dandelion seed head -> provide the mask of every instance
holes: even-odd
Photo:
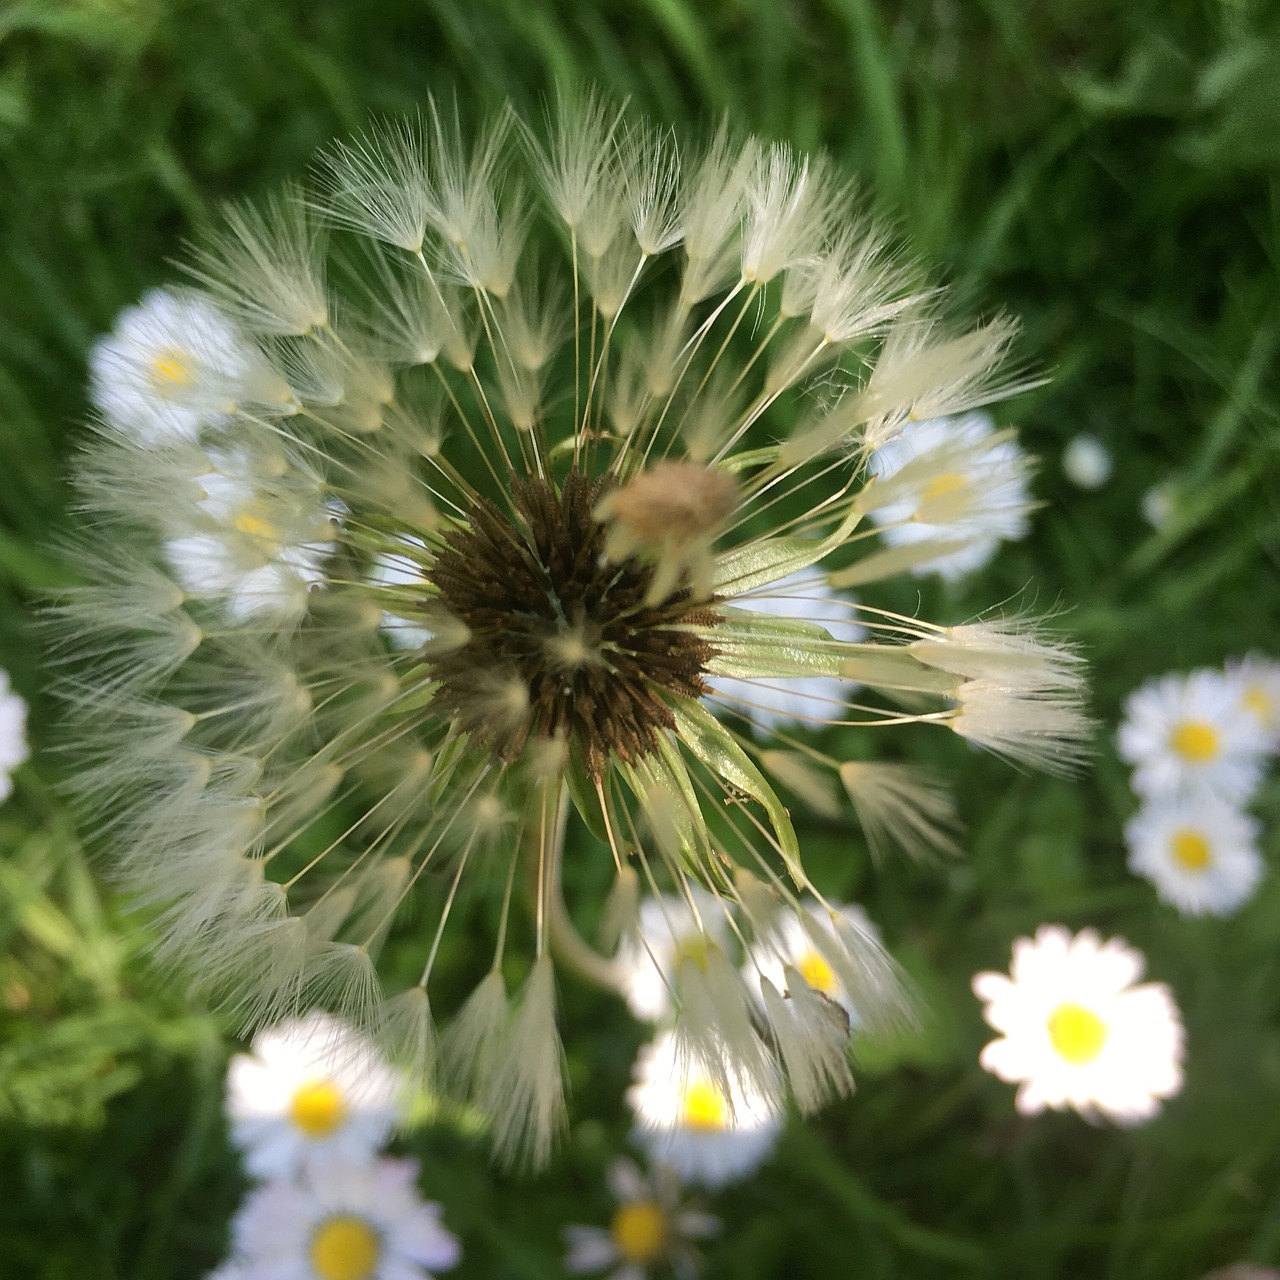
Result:
[[[735,941],[814,892],[781,788],[833,816],[850,796],[868,828],[911,848],[946,846],[951,814],[934,783],[829,758],[803,742],[774,740],[792,694],[811,695],[798,730],[910,721],[947,725],[994,750],[1051,765],[1084,734],[1079,668],[1065,648],[1027,627],[944,630],[875,613],[837,590],[912,569],[954,545],[1025,521],[1024,462],[1012,462],[1009,494],[982,468],[1013,442],[955,436],[946,459],[870,479],[863,464],[926,404],[960,408],[1013,386],[996,367],[1013,334],[1007,322],[957,331],[885,235],[850,211],[849,188],[826,161],[720,129],[697,148],[592,94],[557,99],[541,132],[506,112],[474,129],[439,104],[329,149],[317,164],[317,186],[230,208],[189,258],[196,285],[124,315],[93,365],[102,425],[87,447],[79,486],[87,586],[61,605],[58,644],[86,749],[82,788],[124,885],[155,908],[157,949],[250,1023],[320,1003],[363,1029],[471,1099],[488,1117],[503,1159],[543,1161],[565,1116],[554,966],[577,967],[670,1021],[682,1055],[723,1092],[752,1090],[772,1116],[788,1073],[806,1109],[852,1085],[824,1011],[833,983],[870,1020],[903,1001],[883,951],[838,922],[772,983],[771,1013],[737,968]],[[432,1007],[433,969],[460,961],[441,941],[464,901],[499,921],[461,1012]],[[617,892],[606,923],[620,950],[601,957],[575,934],[565,858],[607,858]],[[859,523],[905,501],[941,522],[926,540],[869,553]],[[422,966],[395,988],[383,985],[378,952],[412,910],[416,932],[395,941]],[[757,727],[749,734],[703,701],[720,680]],[[656,900],[666,942],[644,918]]]

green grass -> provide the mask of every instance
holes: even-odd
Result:
[[[1091,651],[1098,716],[1113,724],[1121,697],[1146,676],[1258,648],[1280,653],[1280,609],[1280,12],[1249,0],[1060,0],[1056,3],[829,0],[386,1],[9,0],[0,14],[0,662],[31,703],[35,759],[0,815],[0,1273],[63,1280],[189,1280],[214,1266],[243,1186],[219,1118],[225,1030],[144,963],[139,925],[97,880],[56,787],[63,767],[32,610],[50,589],[74,578],[55,548],[70,523],[65,476],[82,429],[85,350],[124,304],[173,274],[166,261],[222,198],[270,189],[330,137],[444,93],[475,112],[506,97],[532,111],[555,81],[596,81],[669,122],[731,121],[836,155],[975,311],[1011,310],[1026,325],[1022,351],[1053,378],[1001,411],[1042,459],[1036,531],[958,595],[926,587],[923,615],[950,621],[1025,590],[1070,609],[1066,622]],[[1017,774],[950,744],[924,744],[956,782],[968,825],[966,858],[951,865],[869,864],[838,826],[811,825],[801,832],[820,883],[864,903],[928,1000],[922,1031],[867,1050],[857,1095],[787,1134],[771,1165],[715,1202],[728,1226],[706,1273],[726,1277],[997,1277],[1180,1280],[1243,1257],[1280,1264],[1280,784],[1259,801],[1273,873],[1238,918],[1194,923],[1173,915],[1124,870],[1120,828],[1133,803],[1105,735],[1094,774],[1073,783]],[[975,969],[1005,965],[1011,939],[1047,919],[1124,934],[1179,995],[1191,1047],[1186,1088],[1154,1125],[1134,1132],[1090,1127],[1072,1115],[1016,1120],[1009,1089],[975,1067],[986,1034],[967,982]],[[640,1033],[608,999],[564,983],[574,1131],[545,1178],[507,1179],[490,1170],[477,1143],[441,1126],[406,1138],[467,1251],[460,1276],[557,1276],[560,1224],[606,1218],[600,1171],[626,1143],[621,1097]],[[1114,482],[1096,495],[1071,491],[1057,469],[1061,448],[1082,429],[1103,438],[1117,459]],[[1175,486],[1175,517],[1157,534],[1138,515],[1142,494],[1157,481]],[[913,609],[915,585],[882,598]]]

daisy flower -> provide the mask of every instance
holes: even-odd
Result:
[[[1229,802],[1242,802],[1253,792],[1262,774],[1266,737],[1257,719],[1243,706],[1240,687],[1221,672],[1204,669],[1184,674],[1174,672],[1144,684],[1127,698],[1117,740],[1120,758],[1135,768],[1131,785],[1144,798],[1166,796],[1190,789],[1210,792]]]
[[[544,1162],[565,1115],[554,967],[559,962],[622,993],[627,965],[586,945],[575,924],[600,912],[565,890],[599,878],[564,874],[565,859],[590,861],[687,900],[696,887],[721,901],[699,917],[709,955],[726,912],[751,927],[745,872],[767,883],[769,901],[819,900],[781,786],[797,796],[796,754],[715,715],[704,701],[717,681],[736,681],[735,705],[776,710],[789,680],[823,680],[827,694],[804,713],[858,730],[910,722],[1057,768],[1089,737],[1081,671],[1023,619],[1011,622],[1015,667],[1038,671],[1032,688],[986,638],[980,677],[952,659],[975,648],[971,635],[867,612],[861,634],[835,593],[903,571],[866,546],[862,518],[886,492],[907,498],[910,468],[869,481],[865,459],[912,419],[971,408],[1017,388],[999,369],[1016,327],[1009,321],[943,331],[936,291],[919,283],[828,162],[721,130],[695,147],[590,95],[553,107],[542,135],[508,111],[472,132],[430,102],[419,122],[385,124],[319,158],[319,190],[290,187],[258,206],[234,205],[189,263],[204,303],[254,343],[287,392],[258,401],[221,399],[216,442],[179,435],[159,450],[131,431],[102,431],[83,461],[85,587],[63,609],[67,646],[93,668],[66,688],[93,757],[80,775],[89,807],[111,804],[120,881],[157,909],[159,949],[252,1021],[282,1017],[304,996],[329,1002],[421,1062],[437,1039],[429,985],[455,905],[496,922],[471,995],[440,1035],[456,1089],[489,1114],[500,1158]],[[681,1035],[777,1095],[787,1075],[776,1040],[761,1042],[738,970],[720,957],[679,983]],[[979,475],[970,505],[940,481],[925,513],[990,537],[1008,437],[970,441],[963,425],[934,480]],[[409,912],[426,921],[416,973],[398,963],[394,986],[377,969],[381,940]],[[837,758],[817,757],[805,792],[849,817]],[[884,957],[852,929],[833,963],[881,971]],[[866,811],[912,836],[901,786]],[[505,927],[529,884],[535,928]],[[330,238],[344,286],[329,288]],[[523,969],[524,987],[509,993],[503,974]],[[810,1071],[800,1036],[789,1059]],[[757,606],[781,593],[787,614]],[[832,691],[859,685],[856,707]]]
[[[1154,1117],[1162,1100],[1174,1096],[1182,1084],[1183,1029],[1171,992],[1163,983],[1134,986],[1145,964],[1141,954],[1116,937],[1103,943],[1092,929],[1073,935],[1060,925],[1042,925],[1033,939],[1020,938],[1014,944],[1010,975],[980,972],[973,980],[973,991],[985,1003],[984,1019],[1003,1036],[983,1048],[980,1065],[1003,1080],[1019,1085],[1015,1105],[1024,1114],[1071,1107],[1088,1119],[1099,1113],[1120,1124],[1139,1124]]]
[[[219,598],[231,619],[246,619],[264,615],[296,619],[306,610],[308,590],[324,582],[324,566],[334,549],[334,505],[324,500],[313,478],[300,468],[279,476],[261,459],[241,451],[233,453],[210,452],[205,459],[209,469],[193,478],[200,494],[193,508],[171,524],[176,535],[165,542],[164,552],[178,582],[194,599]]]
[[[461,1255],[458,1240],[441,1224],[439,1205],[422,1202],[417,1191],[418,1162],[411,1159],[379,1159],[360,1163],[341,1161],[308,1167],[298,1180],[274,1180],[252,1191],[232,1223],[232,1255],[227,1264],[231,1274],[245,1280],[425,1280],[456,1265]]]
[[[249,1055],[235,1055],[228,1068],[225,1110],[230,1120],[232,1141],[243,1153],[247,1171],[257,1178],[290,1177],[306,1164],[341,1159],[357,1162],[371,1158],[385,1143],[396,1120],[400,1080],[365,1038],[324,1014],[313,1012],[303,1019],[289,1021],[257,1033]]]
[[[1187,915],[1230,915],[1251,897],[1266,867],[1256,847],[1259,825],[1253,818],[1209,793],[1157,798],[1148,802],[1126,825],[1125,836],[1129,849],[1128,865],[1132,871],[1151,880],[1161,900]]]
[[[777,1104],[748,1080],[718,1078],[689,1055],[681,1052],[675,1035],[666,1031],[640,1052],[635,1069],[635,1081],[626,1095],[638,1123],[634,1135],[652,1161],[669,1165],[682,1180],[715,1189],[750,1176],[771,1153],[783,1125],[783,1115]]]
[[[821,726],[842,716],[846,699],[854,686],[848,681],[822,676],[811,676],[778,681],[771,688],[758,680],[722,678],[710,680],[711,699],[746,716],[760,734],[766,735],[782,722],[797,722]],[[756,614],[809,622],[825,629],[834,639],[849,643],[863,642],[870,633],[856,621],[857,604],[853,598],[830,591],[821,576],[810,572],[798,572],[770,585],[767,589],[735,598]]]
[[[725,948],[730,939],[730,928],[723,906],[712,893],[693,886],[687,899],[666,894],[643,898],[633,927],[623,938],[617,958],[621,989],[634,1016],[658,1023],[673,1015],[676,1007],[674,998],[678,972],[684,960],[703,961],[709,947]]]
[[[1111,477],[1113,469],[1113,460],[1110,453],[1097,437],[1084,433],[1074,436],[1063,452],[1061,464],[1064,475],[1073,485],[1086,490],[1096,490],[1104,487]]]
[[[858,1018],[854,997],[823,953],[839,945],[834,917],[840,918],[846,927],[879,940],[879,933],[860,906],[834,904],[824,906],[813,899],[801,900],[799,909],[779,912],[766,931],[749,950],[744,972],[748,982],[758,987],[763,979],[784,993],[789,985],[787,969],[796,972],[809,987],[840,1007],[850,1026],[857,1026]]]
[[[157,289],[145,295],[139,305],[123,310],[112,333],[98,341],[90,355],[90,393],[93,403],[111,425],[148,445],[176,438],[196,439],[202,428],[226,424],[243,401],[287,397],[287,383],[272,374],[262,357],[218,306],[196,290]]]
[[[906,563],[914,575],[936,574],[951,582],[987,564],[1003,541],[1022,539],[1029,530],[1027,515],[1033,505],[1026,485],[1032,463],[1007,431],[997,432],[987,413],[969,413],[962,416],[907,423],[896,437],[880,445],[870,457],[870,470],[876,480],[860,504],[878,525],[885,540],[893,548],[911,548],[914,559]]]
[[[608,1184],[618,1205],[607,1229],[578,1225],[567,1226],[563,1232],[567,1249],[565,1268],[572,1275],[611,1269],[605,1280],[640,1280],[657,1267],[667,1266],[682,1280],[696,1276],[700,1256],[692,1242],[717,1236],[722,1225],[717,1217],[682,1205],[680,1183],[671,1167],[659,1164],[646,1177],[631,1160],[619,1159],[608,1170]]]
[[[1226,676],[1238,691],[1241,704],[1246,712],[1256,720],[1264,732],[1269,750],[1274,753],[1280,749],[1280,661],[1258,654],[1250,654],[1241,658],[1230,660],[1227,665]]]
[[[12,772],[29,758],[29,750],[26,733],[27,706],[24,700],[11,689],[7,672],[0,670],[0,802],[6,800],[13,792]]]

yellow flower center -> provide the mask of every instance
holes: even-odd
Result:
[[[610,1228],[611,1235],[620,1255],[628,1262],[644,1264],[657,1260],[663,1252],[668,1234],[668,1225],[666,1216],[658,1204],[648,1199],[622,1204],[614,1214]]]
[[[278,542],[279,534],[277,528],[269,520],[245,508],[234,517],[233,526],[238,532],[273,545]]]
[[[1090,1010],[1074,1003],[1063,1003],[1051,1014],[1048,1021],[1049,1037],[1054,1048],[1064,1060],[1074,1065],[1083,1065],[1095,1059],[1101,1051],[1108,1035],[1108,1028],[1101,1018]]]
[[[955,493],[966,486],[966,481],[963,476],[955,474],[943,474],[935,478],[923,487],[922,494],[922,500],[926,503]]]
[[[1246,689],[1242,698],[1242,703],[1244,707],[1265,725],[1270,724],[1276,713],[1276,709],[1271,699],[1263,688],[1254,684]]]
[[[330,1080],[322,1079],[305,1083],[294,1093],[290,1108],[290,1117],[294,1125],[310,1138],[321,1138],[329,1135],[342,1124],[346,1117],[347,1109],[340,1089]]]
[[[728,1127],[730,1112],[726,1099],[719,1089],[708,1080],[696,1080],[685,1087],[682,1099],[682,1124],[692,1130],[706,1132],[723,1130]]]
[[[795,967],[809,986],[829,996],[835,993],[837,986],[836,976],[830,964],[816,951],[809,951],[797,961]]]
[[[1185,870],[1197,872],[1207,869],[1211,861],[1211,848],[1209,843],[1201,833],[1190,829],[1179,829],[1172,837],[1172,854],[1175,861]]]
[[[677,973],[682,962],[686,960],[690,961],[705,973],[707,969],[710,952],[713,945],[701,931],[695,932],[680,940],[676,948],[675,957],[675,968]]]
[[[1200,721],[1185,721],[1178,725],[1172,734],[1171,743],[1174,750],[1190,763],[1205,763],[1216,757],[1220,749],[1220,736],[1218,731],[1213,725]]]
[[[381,1251],[379,1237],[366,1221],[357,1217],[340,1215],[327,1219],[316,1232],[311,1242],[310,1257],[312,1268],[322,1280],[368,1280],[377,1267]]]
[[[192,365],[188,356],[175,349],[167,349],[155,354],[150,363],[150,377],[153,387],[161,393],[186,387],[192,380]]]

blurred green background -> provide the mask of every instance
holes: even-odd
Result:
[[[1022,350],[1052,381],[999,411],[1041,459],[1035,533],[958,592],[914,584],[886,600],[949,622],[1021,593],[1070,610],[1064,622],[1090,651],[1099,717],[1112,726],[1122,696],[1147,676],[1254,650],[1280,654],[1280,253],[1280,6],[1243,0],[900,0],[636,0],[596,3],[543,0],[3,0],[0,10],[0,662],[30,704],[34,758],[0,815],[0,1277],[187,1280],[213,1269],[244,1185],[227,1145],[220,1107],[227,1029],[145,965],[145,937],[101,882],[60,797],[56,718],[32,614],[50,589],[73,579],[56,538],[72,521],[65,478],[83,426],[85,352],[123,305],[174,274],[167,261],[224,197],[269,190],[328,139],[441,94],[477,111],[508,98],[532,114],[555,83],[595,81],[664,121],[692,126],[726,116],[737,126],[833,153],[953,286],[964,309],[1021,316]],[[1258,803],[1272,872],[1255,899],[1230,921],[1183,921],[1125,872],[1121,825],[1134,804],[1104,731],[1095,772],[1073,783],[1020,774],[951,742],[922,746],[954,779],[968,827],[964,861],[871,866],[838,826],[801,827],[815,880],[865,904],[928,1001],[923,1031],[865,1048],[857,1095],[786,1134],[772,1163],[714,1202],[726,1225],[707,1276],[1188,1278],[1241,1258],[1280,1264],[1280,787],[1273,778]],[[975,1066],[987,1034],[967,984],[975,969],[1006,967],[1011,939],[1050,919],[1121,934],[1147,952],[1151,975],[1174,986],[1188,1029],[1185,1092],[1146,1130],[1094,1129],[1073,1115],[1016,1119],[1011,1091]],[[621,1097],[642,1031],[606,996],[563,982],[574,1131],[545,1177],[501,1177],[472,1138],[429,1125],[405,1140],[466,1250],[459,1276],[559,1276],[563,1222],[608,1220],[600,1172],[627,1141]],[[1058,468],[1064,444],[1084,430],[1108,444],[1117,474],[1098,494],[1071,489]],[[1157,533],[1139,515],[1144,492],[1169,484],[1173,515]]]

